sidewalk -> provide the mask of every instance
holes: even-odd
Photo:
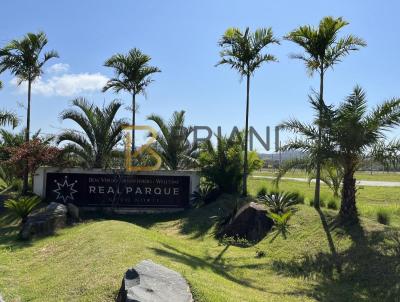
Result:
[[[382,181],[374,181],[360,180],[355,183],[359,186],[367,186],[386,187],[400,187],[400,182]],[[282,180],[296,181],[303,182],[307,182],[309,181],[305,178],[297,178],[283,177]],[[276,177],[270,176],[266,176],[254,175],[253,178],[269,179],[273,179]],[[315,180],[311,181],[315,183]]]

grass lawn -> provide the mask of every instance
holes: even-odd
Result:
[[[373,220],[376,220],[376,214],[379,209],[384,209],[388,211],[391,219],[391,223],[395,226],[400,226],[400,187],[377,187],[365,186],[358,189],[357,204],[360,214]],[[312,200],[314,197],[314,183],[310,186],[306,183],[296,181],[282,180],[279,189],[286,191],[297,191],[303,193],[307,200]],[[270,180],[253,178],[249,183],[249,191],[254,195],[260,187],[265,186],[268,188],[273,188]],[[326,201],[333,199],[332,194],[328,187],[322,183],[321,190],[321,198]]]
[[[396,301],[400,294],[400,245],[391,239],[392,230],[364,217],[361,224],[350,228],[336,227],[332,217],[336,212],[326,211],[322,221],[327,221],[324,229],[319,213],[307,205],[301,205],[291,222],[291,233],[285,241],[281,236],[271,243],[271,234],[258,244],[248,248],[220,245],[213,237],[213,216],[230,206],[235,198],[226,196],[217,202],[202,208],[175,214],[109,217],[105,219],[90,219],[78,225],[61,230],[54,236],[26,242],[16,241],[17,226],[8,223],[3,215],[0,220],[0,291],[6,301],[113,301],[120,285],[123,273],[129,267],[144,259],[151,259],[183,274],[188,280],[197,301]],[[327,238],[331,238],[339,257],[334,258]],[[340,274],[333,266],[338,258],[343,270]],[[257,250],[265,251],[266,257],[255,258]],[[259,182],[251,181],[253,191]]]
[[[389,181],[400,182],[400,173],[392,172],[371,172],[373,173],[362,171],[358,171],[356,174],[356,180],[381,181]],[[307,178],[306,173],[302,170],[292,170],[287,173],[284,177],[295,178]],[[276,170],[270,169],[262,169],[264,170],[254,172],[254,175],[267,176],[275,176]]]

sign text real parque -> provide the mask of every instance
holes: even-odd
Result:
[[[54,201],[66,203],[71,202],[78,206],[95,207],[139,207],[162,208],[182,208],[187,207],[189,203],[190,181],[190,176],[150,175],[124,174],[96,174],[74,173],[48,173],[46,181],[46,199],[50,201]]]

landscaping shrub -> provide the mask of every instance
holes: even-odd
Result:
[[[377,221],[382,224],[386,225],[390,225],[390,214],[388,210],[384,209],[379,209],[377,212]]]
[[[294,199],[296,199],[298,204],[304,204],[305,202],[305,198],[304,194],[303,194],[299,192],[295,191],[296,192],[292,192],[291,195],[292,195]]]
[[[332,199],[328,202],[327,206],[329,209],[336,210],[338,209],[338,205],[336,201],[337,200]]]
[[[258,249],[256,251],[256,256],[254,257],[258,258],[262,258],[266,256],[266,252]]]
[[[41,201],[41,199],[37,196],[32,196],[28,197],[24,196],[26,197],[21,197],[14,199],[9,199],[5,201],[4,206],[4,207],[8,209],[13,217],[21,219],[21,223],[25,223],[28,216],[33,210]]]
[[[278,192],[280,193],[270,194],[272,193],[262,196],[260,196],[259,199],[261,202],[265,203],[271,212],[278,214],[282,214],[287,212],[290,211],[292,212],[296,210],[294,206],[300,202],[296,199],[297,195],[292,193],[286,192]]]
[[[262,187],[258,189],[257,194],[256,193],[257,198],[259,198],[263,196],[267,195],[268,191],[266,187],[264,186],[262,186]]]
[[[192,193],[191,199],[191,203],[193,207],[200,207],[204,205],[212,202],[216,200],[220,194],[220,192],[218,188],[214,185],[210,183],[204,183],[200,185],[198,190]]]
[[[273,220],[274,224],[273,228],[276,232],[276,235],[272,238],[274,239],[280,234],[285,240],[287,237],[288,232],[289,234],[289,221],[293,213],[292,211],[288,211],[288,212],[280,214],[274,213],[269,213],[267,216]]]
[[[216,147],[209,141],[204,142],[200,147],[200,152],[198,160],[201,173],[209,182],[216,184],[219,189],[224,193],[239,193],[242,184],[243,172],[243,141],[240,134],[232,138],[222,137],[217,137],[217,145]],[[264,162],[258,157],[257,153],[253,151],[248,153],[248,172],[250,173],[261,168]]]

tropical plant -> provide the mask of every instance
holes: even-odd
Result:
[[[135,126],[136,96],[139,94],[146,94],[146,87],[152,82],[151,75],[162,71],[159,68],[149,65],[151,57],[142,53],[139,49],[135,48],[130,50],[127,55],[121,54],[115,54],[105,62],[104,66],[113,68],[115,73],[115,77],[109,80],[103,88],[103,92],[112,89],[116,92],[125,91],[132,95],[132,126]],[[135,150],[135,130],[132,128],[132,151]]]
[[[329,209],[336,210],[338,209],[338,205],[335,199],[331,199],[327,204],[327,206]]]
[[[297,44],[303,48],[306,53],[302,54],[291,55],[293,58],[303,60],[306,66],[308,73],[312,76],[314,72],[319,73],[320,80],[318,101],[320,104],[319,108],[323,109],[324,101],[324,76],[327,70],[340,62],[347,55],[352,51],[358,50],[361,47],[366,46],[366,43],[361,39],[352,35],[348,35],[338,39],[338,32],[349,23],[341,18],[324,17],[320,22],[318,27],[315,28],[309,25],[301,26],[288,34],[288,35],[284,38]],[[318,134],[315,139],[316,147],[316,154],[315,171],[316,181],[314,203],[316,208],[319,208],[320,191],[321,169],[322,161],[320,147],[324,134],[324,124],[318,123]],[[318,118],[321,122],[323,113],[321,110]]]
[[[281,214],[285,213],[289,211],[293,212],[297,210],[295,206],[300,202],[295,198],[298,197],[294,194],[287,192],[279,192],[275,194],[267,194],[263,196],[259,196],[258,198],[261,202],[265,203],[271,212],[277,214]]]
[[[198,190],[193,192],[191,196],[191,204],[195,207],[200,207],[211,202],[216,200],[220,193],[218,189],[214,184],[208,183],[203,183],[199,186]]]
[[[200,151],[198,160],[201,173],[205,178],[208,181],[215,184],[223,193],[238,193],[242,184],[243,174],[242,168],[244,159],[243,150],[243,140],[241,135],[229,138],[222,136],[217,136],[217,145],[214,147],[210,140],[205,142],[200,146]],[[248,159],[249,173],[262,167],[263,161],[258,156],[254,150],[248,154]]]
[[[336,144],[335,153],[336,159],[343,167],[344,173],[341,205],[340,210],[340,216],[345,220],[353,220],[357,218],[356,195],[356,180],[354,174],[371,148],[377,143],[386,138],[386,131],[396,126],[400,125],[400,98],[388,100],[379,105],[369,113],[367,109],[367,102],[365,93],[358,85],[353,91],[337,109],[333,130],[333,137]]]
[[[343,178],[344,174],[343,167],[339,165],[329,161],[326,161],[323,165],[322,164],[320,177],[321,181],[327,185],[332,192],[334,198],[339,198],[340,196],[340,191],[342,186]],[[312,180],[316,179],[316,175],[317,174],[313,173],[308,175],[308,181],[309,185],[311,184]]]
[[[322,167],[326,170],[331,170],[331,176],[334,177],[334,170],[341,166],[334,158],[335,143],[334,143],[330,132],[332,132],[335,115],[334,107],[330,106],[326,106],[325,103],[319,101],[317,97],[310,96],[309,101],[317,117],[309,124],[303,123],[295,118],[282,123],[279,127],[281,129],[293,132],[299,136],[288,141],[285,145],[281,147],[281,151],[296,150],[302,152],[303,157],[285,161],[281,166],[273,182],[278,186],[282,177],[289,171],[296,168],[305,170],[308,175],[311,179],[324,180],[328,183],[335,182],[332,185],[333,191],[335,191],[334,185],[340,185],[341,180],[337,177],[333,180],[329,178],[329,172],[324,172],[322,178],[321,175],[321,169],[319,175],[317,170]],[[316,208],[320,208],[320,199],[318,194],[318,199],[313,203]],[[324,136],[320,136],[320,125],[323,125]],[[340,176],[339,171],[337,176]]]
[[[249,117],[250,89],[250,79],[258,68],[264,63],[277,61],[273,55],[263,53],[263,50],[268,46],[272,44],[279,44],[279,41],[273,35],[272,28],[263,28],[257,29],[254,33],[250,32],[249,28],[246,28],[244,32],[237,28],[228,28],[219,42],[219,45],[222,49],[220,53],[221,59],[216,65],[222,65],[227,64],[232,68],[237,70],[241,76],[246,78],[246,108],[245,123],[244,146],[244,151],[243,180],[242,193],[245,197],[247,194],[247,177],[249,173],[248,160],[248,139]]]
[[[280,182],[285,175],[285,174],[294,169],[301,169],[305,171],[307,175],[307,179],[309,184],[310,185],[313,180],[316,179],[315,162],[313,158],[308,155],[304,155],[304,157],[291,159],[284,161],[280,166],[272,183],[278,187]],[[339,164],[332,161],[326,160],[323,164],[321,168],[321,172],[320,177],[321,181],[325,183],[331,190],[335,198],[339,197],[341,186],[343,179],[343,168]]]
[[[116,115],[123,103],[115,100],[106,106],[101,108],[89,103],[84,98],[79,98],[72,101],[72,105],[78,109],[70,109],[63,111],[60,115],[61,120],[71,120],[80,126],[81,131],[69,129],[60,134],[57,140],[58,144],[62,142],[68,142],[64,148],[64,153],[72,153],[80,159],[83,166],[93,168],[105,168],[110,166],[110,163],[115,153],[114,149],[121,140],[123,136],[123,129],[127,124],[125,120],[121,119],[116,119]]]
[[[381,209],[378,210],[376,214],[377,220],[380,223],[386,225],[390,225],[391,219],[390,212],[386,209],[381,208]]]
[[[293,212],[291,211],[286,211],[288,212],[281,213],[277,213],[271,212],[267,214],[267,218],[268,217],[273,220],[274,223],[273,228],[274,232],[275,230],[275,234],[271,240],[272,242],[278,235],[282,235],[283,238],[286,239],[288,234],[289,234],[289,227],[290,229],[289,221],[293,214]]]
[[[267,195],[268,191],[267,187],[263,186],[261,187],[257,190],[256,196],[258,197],[261,197]]]
[[[41,201],[41,199],[37,196],[25,196],[14,199],[9,199],[5,201],[4,206],[10,213],[10,214],[16,218],[21,219],[22,224],[26,222],[28,216]]]
[[[38,33],[29,33],[19,40],[13,40],[0,50],[0,73],[1,73],[8,69],[13,75],[17,77],[18,83],[27,82],[28,86],[27,115],[25,141],[28,142],[30,135],[30,122],[31,100],[31,90],[32,84],[43,72],[43,67],[46,62],[53,58],[57,58],[58,54],[54,50],[44,53],[41,58],[41,54],[48,41],[44,32],[40,32]],[[25,194],[28,188],[28,179],[27,168],[24,177],[23,193]]]
[[[163,166],[168,170],[188,169],[196,166],[197,149],[196,146],[190,142],[189,137],[194,129],[190,126],[186,128],[185,123],[185,111],[175,111],[169,121],[165,121],[161,116],[153,114],[147,117],[147,119],[156,123],[160,130],[157,136],[155,147],[154,149],[161,158],[163,162]]]

